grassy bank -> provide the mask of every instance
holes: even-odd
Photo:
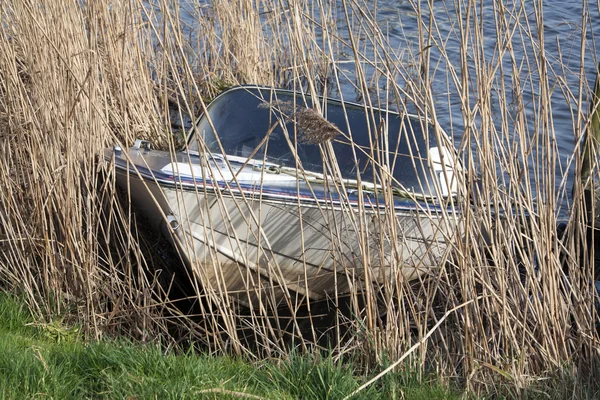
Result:
[[[85,342],[76,328],[58,322],[46,324],[36,323],[23,300],[2,292],[0,296],[0,398],[7,399],[42,398],[69,399],[98,398],[175,398],[179,399],[214,398],[325,399],[340,399],[349,395],[371,377],[359,371],[351,362],[334,362],[331,357],[293,356],[289,359],[253,362],[222,356],[197,355],[193,350],[179,355],[152,345],[134,345],[127,342],[103,341]],[[428,382],[425,378],[420,384],[412,371],[392,374],[351,398],[380,399],[404,398],[409,399],[455,399],[459,396],[436,382]]]

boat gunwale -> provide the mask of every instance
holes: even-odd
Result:
[[[348,194],[347,198],[341,198],[337,193],[329,192],[330,196],[325,196],[325,189],[318,192],[308,190],[304,193],[298,193],[298,187],[293,185],[293,190],[283,191],[280,185],[266,185],[262,183],[246,184],[242,181],[217,181],[217,186],[209,179],[195,178],[191,176],[174,175],[166,172],[149,168],[120,158],[115,164],[115,167],[120,169],[122,173],[137,177],[150,182],[156,183],[158,187],[201,193],[204,189],[219,191],[223,194],[229,194],[233,197],[242,194],[252,200],[259,198],[263,201],[278,201],[282,202],[291,201],[297,204],[299,199],[301,205],[323,205],[337,209],[342,205],[349,205],[355,208],[359,208],[360,204],[358,196]],[[420,199],[394,195],[394,212],[415,212],[425,215],[438,212],[459,213],[455,201],[453,206],[444,206]],[[363,209],[369,212],[385,211],[388,207],[383,198],[378,205],[375,199],[371,202],[367,194],[362,201],[366,203]],[[309,182],[309,184],[324,187],[322,183]],[[316,197],[320,193],[322,191],[323,197]],[[362,189],[366,192],[373,193],[368,189]],[[298,179],[290,179],[290,181],[298,182]]]

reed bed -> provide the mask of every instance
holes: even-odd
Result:
[[[188,2],[193,27],[185,25],[176,2],[123,0],[96,2],[14,0],[0,9],[0,286],[26,294],[31,308],[41,318],[62,312],[82,325],[89,336],[119,335],[176,346],[190,340],[211,352],[237,353],[252,357],[286,357],[290,351],[333,347],[333,354],[358,357],[362,368],[393,367],[433,371],[475,393],[522,394],[548,377],[566,373],[583,379],[598,371],[598,318],[595,298],[594,195],[596,172],[594,141],[583,139],[590,126],[588,111],[593,95],[585,74],[594,69],[585,53],[595,51],[586,38],[593,4],[583,3],[581,53],[568,59],[545,52],[542,1],[510,4],[494,2],[494,38],[491,53],[480,2],[462,1],[441,8],[437,3],[409,1],[405,18],[416,31],[407,34],[408,47],[401,52],[391,48],[385,28],[377,24],[377,9],[359,0],[334,2],[287,0]],[[360,268],[350,269],[332,295],[326,312],[285,282],[260,291],[248,283],[245,293],[255,301],[253,308],[242,307],[224,292],[217,252],[207,251],[208,269],[182,269],[177,254],[164,239],[149,231],[126,192],[116,189],[114,173],[101,162],[102,149],[113,145],[130,146],[135,138],[149,139],[160,148],[174,150],[181,145],[181,132],[174,131],[172,122],[193,119],[224,86],[251,83],[288,88],[313,95],[347,96],[349,86],[360,103],[415,114],[433,122],[429,129],[449,131],[459,151],[448,163],[461,166],[457,196],[438,200],[447,247],[437,265],[410,282],[402,272],[402,240],[396,241],[399,229],[393,210],[377,213],[373,232],[367,208],[344,207],[339,217],[358,229],[341,234],[332,222],[329,233],[335,254],[350,239],[360,246]],[[575,148],[565,164],[557,149],[551,95],[560,92],[571,109]],[[324,168],[334,189],[345,193],[331,146],[333,135],[315,139],[324,157]],[[259,205],[241,198],[235,208],[248,211],[248,227],[258,241],[264,240]],[[383,196],[394,196],[389,170],[391,159],[375,159],[377,188]],[[449,103],[441,106],[431,90],[433,80],[447,81]],[[220,224],[231,225],[231,210],[219,199]],[[284,306],[273,301],[274,290],[289,293]],[[451,112],[450,127],[438,124],[438,113]],[[579,75],[579,87],[567,86],[569,73]],[[582,160],[583,148],[592,149],[589,169]],[[421,182],[439,194],[441,189],[435,182]],[[320,314],[327,314],[327,327],[318,324]],[[385,274],[373,266],[390,265]],[[572,170],[576,181],[569,197]],[[515,46],[526,50],[518,57]],[[568,198],[569,212],[561,208]]]

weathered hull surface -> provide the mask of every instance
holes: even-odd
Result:
[[[456,217],[449,211],[419,203],[395,208],[393,212],[395,224],[385,222],[390,213],[373,206],[339,202],[331,203],[264,195],[260,192],[236,191],[220,187],[167,183],[135,173],[119,170],[117,182],[130,193],[134,203],[151,221],[154,229],[164,232],[183,255],[195,278],[206,293],[226,294],[246,306],[257,308],[266,304],[277,306],[287,302],[292,304],[306,297],[319,300],[348,292],[367,281],[383,283],[390,279],[413,279],[425,272],[440,266],[458,229]]]

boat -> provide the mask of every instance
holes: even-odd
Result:
[[[456,196],[459,168],[451,140],[445,132],[426,119],[405,113],[291,91],[246,84],[226,90],[211,101],[187,136],[186,147],[178,151],[158,151],[146,140],[136,140],[131,148],[113,147],[104,150],[105,163],[115,172],[118,186],[129,193],[136,212],[144,216],[152,230],[164,234],[183,257],[190,275],[205,293],[225,297],[251,309],[295,304],[300,301],[318,301],[395,279],[411,280],[441,265],[460,229]]]

